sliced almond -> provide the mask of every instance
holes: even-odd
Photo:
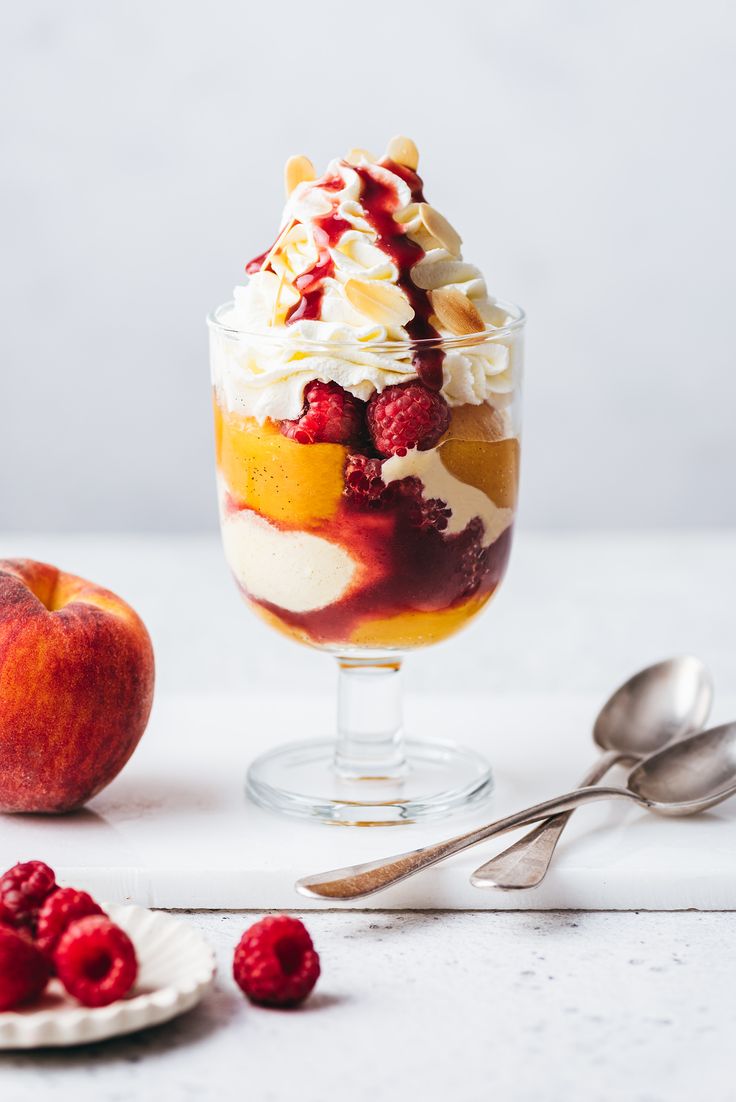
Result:
[[[430,205],[422,202],[419,206],[420,219],[426,231],[453,257],[460,257],[462,238],[446,218]]]
[[[315,169],[309,158],[304,155],[294,155],[287,160],[284,171],[284,179],[287,198],[301,182],[316,180],[316,175]]]
[[[365,149],[358,147],[350,149],[345,156],[345,161],[351,165],[357,165],[364,162],[374,163],[377,159],[372,153]]]
[[[399,135],[392,138],[387,147],[387,155],[391,160],[412,170],[416,171],[419,161],[419,153],[416,145],[410,138]]]
[[[370,282],[356,279],[349,279],[344,286],[347,299],[356,310],[378,324],[386,326],[403,326],[414,317],[414,311],[403,292],[393,284],[374,281]]]
[[[411,270],[411,278],[415,285],[421,289],[429,291],[438,289],[476,279],[479,275],[478,270],[473,265],[458,259],[437,259],[430,252],[415,264]]]
[[[485,324],[478,310],[468,297],[460,291],[454,288],[440,288],[429,293],[430,300],[435,314],[439,320],[441,327],[456,335],[466,335],[480,332],[485,329]]]

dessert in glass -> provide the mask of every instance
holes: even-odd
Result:
[[[484,758],[445,739],[403,738],[399,674],[404,653],[449,638],[478,614],[498,589],[508,561],[517,496],[519,461],[519,393],[524,315],[519,308],[491,297],[479,269],[462,259],[460,235],[424,198],[415,143],[399,136],[380,159],[358,149],[331,163],[319,179],[307,157],[291,157],[286,166],[287,201],[276,243],[245,267],[250,280],[209,317],[220,516],[226,559],[244,599],[267,623],[293,639],[336,655],[339,670],[337,737],[280,746],[252,762],[247,791],[257,803],[282,812],[339,823],[370,824],[403,823],[460,808],[490,792],[492,775]]]

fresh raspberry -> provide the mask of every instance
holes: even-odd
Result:
[[[484,532],[482,521],[478,518],[474,518],[468,525],[462,534],[457,537],[460,543],[459,570],[463,584],[462,596],[468,597],[477,591],[489,566],[490,554],[490,548],[483,547],[482,540]]]
[[[305,402],[304,410],[297,420],[283,420],[280,425],[281,432],[286,436],[302,444],[325,443],[347,444],[357,441],[362,435],[364,426],[363,419],[364,403],[346,391],[336,383],[314,381],[306,387],[304,396]]]
[[[300,1003],[312,990],[320,974],[319,956],[314,949],[311,937],[301,921],[292,917],[281,915],[267,917],[254,924],[242,936],[234,954],[233,974],[237,983],[251,1001],[263,1005],[289,1007]]]
[[[423,531],[434,529],[439,532],[444,532],[447,528],[452,511],[443,499],[435,498],[426,499],[423,495],[423,485],[419,479],[412,477],[404,478],[399,484],[400,491],[408,500],[408,506],[407,511],[410,523],[415,527]]]
[[[374,505],[381,501],[387,488],[381,477],[381,460],[373,458],[360,454],[350,454],[347,458],[344,476],[346,491],[349,495],[368,504]]]
[[[91,1007],[105,1006],[125,996],[137,978],[138,966],[134,946],[127,934],[103,915],[91,915],[72,922],[61,936],[53,958],[57,974],[67,991],[85,1005]]]
[[[421,498],[414,503],[410,514],[410,518],[413,525],[421,530],[428,530],[433,529],[439,532],[447,530],[449,520],[452,515],[452,511],[443,499],[436,498],[428,499]]]
[[[41,950],[52,956],[63,933],[73,921],[91,915],[104,915],[104,911],[88,893],[71,888],[60,888],[47,897],[39,912],[36,927],[36,943]]]
[[[16,927],[26,926],[34,930],[38,911],[47,896],[56,889],[55,873],[49,866],[39,860],[17,864],[5,872],[0,879],[0,922]]]
[[[21,931],[0,924],[0,1011],[4,1011],[35,1000],[42,994],[50,976],[50,964],[43,952],[32,943]]]
[[[372,396],[367,408],[367,421],[369,430],[376,448],[383,455],[404,455],[410,449],[428,450],[436,444],[449,426],[450,414],[446,401],[441,395],[428,389],[420,381],[390,386]]]

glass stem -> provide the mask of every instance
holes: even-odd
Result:
[[[401,686],[401,657],[384,660],[369,660],[339,657],[338,662],[338,739],[335,760],[335,770],[346,779],[394,779],[402,777],[406,771],[403,740]]]

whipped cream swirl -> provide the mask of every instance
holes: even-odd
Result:
[[[416,245],[417,262],[410,268],[411,291],[423,297],[437,291],[459,292],[466,298],[488,337],[509,320],[488,292],[480,269],[462,259],[457,233],[422,200],[420,178],[390,160],[374,163],[365,157],[357,164],[333,160],[322,179],[299,182],[287,201],[277,241],[270,251],[249,266],[250,282],[234,290],[234,301],[216,314],[219,325],[238,332],[237,337],[213,326],[213,375],[227,407],[259,420],[296,418],[302,409],[304,387],[313,380],[334,381],[357,397],[367,401],[374,392],[418,377],[410,347],[380,348],[385,343],[411,341],[416,295],[406,293],[406,275],[384,244],[365,198],[367,185],[390,197],[395,234],[404,235]],[[450,406],[507,403],[514,389],[513,366],[514,333],[444,351],[441,392]],[[430,332],[444,338],[458,337],[432,313]]]

